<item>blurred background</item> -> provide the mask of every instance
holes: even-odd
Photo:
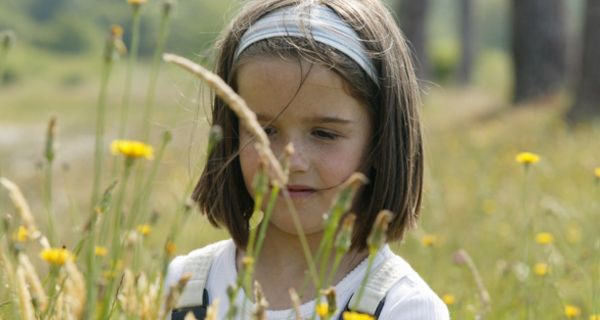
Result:
[[[566,305],[579,308],[577,317],[600,314],[600,270],[597,257],[600,244],[595,225],[600,211],[600,163],[600,10],[600,0],[387,0],[410,44],[424,94],[423,118],[426,154],[425,196],[420,226],[396,247],[446,300],[457,319],[472,318],[486,308],[470,275],[451,259],[458,248],[469,250],[492,297],[491,319],[528,318],[533,314],[564,320]],[[124,27],[123,42],[129,47],[131,35],[131,9],[125,0],[84,1],[80,0],[0,0],[0,29],[3,41],[0,50],[0,174],[20,184],[35,211],[43,211],[41,185],[46,124],[51,115],[58,119],[55,191],[55,211],[64,233],[61,240],[69,244],[83,218],[90,190],[95,118],[105,43],[111,24]],[[206,96],[197,80],[172,66],[163,65],[160,69],[150,143],[156,143],[164,130],[170,130],[175,138],[163,160],[154,188],[153,206],[158,230],[162,221],[168,221],[187,183],[195,179],[194,169],[202,165],[208,126]],[[165,51],[179,54],[206,65],[211,65],[215,38],[244,2],[240,0],[179,0],[173,10]],[[142,7],[139,58],[133,74],[131,119],[138,120],[148,84],[163,2],[150,0]],[[108,87],[106,136],[117,139],[116,130],[126,74],[126,57],[115,63]],[[199,214],[182,231],[178,254],[227,235],[208,226]],[[516,153],[530,151],[541,155],[540,163],[525,168],[514,160]],[[537,249],[534,239],[537,232],[551,232],[557,239],[552,248]],[[552,272],[535,277],[535,263],[550,265]],[[0,210],[11,211],[6,194],[0,192]],[[136,138],[136,127],[130,127],[126,138]],[[154,244],[161,243],[159,231]],[[533,248],[524,255],[522,247]]]

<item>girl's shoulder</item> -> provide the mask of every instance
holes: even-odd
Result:
[[[195,270],[187,270],[195,267],[193,266],[204,265],[210,266],[210,264],[215,258],[220,256],[228,248],[235,245],[231,239],[227,240],[224,240],[213,243],[201,248],[192,251],[185,255],[181,255],[174,258],[169,264],[167,274],[165,280],[165,284],[167,288],[171,285],[177,283],[183,274],[187,271],[193,271]],[[197,263],[203,261],[207,263]]]
[[[449,313],[446,305],[413,268],[401,257],[392,252],[388,247],[384,253],[386,264],[397,274],[395,283],[389,289],[386,295],[384,307],[381,314],[380,320],[396,319],[397,314],[402,314],[404,319],[421,319],[442,320],[449,319]]]

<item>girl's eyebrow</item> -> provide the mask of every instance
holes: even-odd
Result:
[[[316,123],[323,123],[344,124],[350,124],[355,123],[355,121],[343,118],[332,116],[315,116],[307,118],[307,122]],[[255,115],[257,116],[257,120],[264,122],[271,122],[273,119],[273,117],[258,113]]]

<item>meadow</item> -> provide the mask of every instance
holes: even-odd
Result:
[[[208,122],[210,90],[199,80],[172,65],[160,63],[160,73],[151,59],[136,61],[125,55],[112,61],[112,72],[107,82],[105,103],[101,100],[102,73],[106,68],[106,57],[67,57],[16,46],[6,61],[23,71],[19,81],[0,86],[0,176],[19,186],[33,213],[35,224],[22,217],[23,203],[14,204],[6,182],[0,192],[2,283],[7,284],[0,289],[0,319],[60,317],[68,312],[82,317],[157,318],[159,311],[161,292],[170,288],[160,288],[166,262],[174,256],[228,236],[221,230],[214,229],[186,200],[206,158],[209,130]],[[564,93],[525,105],[512,105],[508,99],[511,81],[506,54],[494,53],[480,57],[474,84],[470,88],[424,82],[422,112],[426,159],[425,194],[419,226],[392,248],[410,262],[447,304],[454,319],[600,319],[600,242],[596,222],[600,214],[600,121],[574,126],[565,123],[562,116],[571,103],[570,94]],[[127,155],[111,153],[111,141],[119,139],[144,140],[154,147],[153,159],[135,158],[127,175]],[[106,107],[101,156],[103,167],[99,181],[100,189],[93,195],[97,131],[97,112],[102,103]],[[21,274],[22,256],[28,256],[51,303],[44,306],[30,279]],[[43,254],[43,235],[48,236],[49,248],[67,248],[53,257]],[[124,99],[128,99],[129,110],[124,132],[119,134],[123,122],[122,109]],[[80,297],[77,302],[61,301],[58,297]],[[150,118],[142,116],[150,103],[153,107]],[[85,286],[70,283],[68,279],[81,279]],[[535,153],[528,158],[516,158],[523,152]],[[56,118],[56,124],[48,130],[50,117]],[[146,123],[150,124],[147,139],[143,139]],[[33,296],[33,305],[23,295],[27,292]],[[119,211],[126,216],[121,220],[115,218]],[[31,304],[32,315],[22,307]],[[108,198],[101,195],[109,187]],[[27,286],[19,285],[22,276]],[[114,179],[120,182],[110,189]],[[118,299],[112,299],[120,287]]]

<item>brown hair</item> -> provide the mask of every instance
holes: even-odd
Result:
[[[363,249],[378,212],[385,208],[394,213],[387,232],[388,240],[401,239],[408,228],[414,225],[417,219],[421,201],[423,173],[423,152],[418,110],[420,103],[418,87],[407,45],[394,20],[382,3],[377,0],[260,0],[249,2],[233,21],[218,43],[218,52],[215,71],[236,90],[235,73],[241,61],[251,56],[269,56],[273,55],[303,59],[328,66],[343,77],[354,95],[367,103],[374,124],[370,147],[362,170],[370,181],[357,195],[352,209],[357,215],[352,245],[356,249]],[[226,227],[238,247],[246,247],[249,231],[249,220],[252,213],[253,200],[245,186],[239,161],[238,119],[222,100],[215,96],[212,107],[212,124],[221,126],[224,134],[223,139],[210,154],[202,175],[192,195],[213,225]],[[245,50],[238,59],[234,59],[234,53],[241,38],[250,25],[269,12],[287,6],[300,6],[318,4],[330,7],[357,32],[378,73],[379,80],[376,85],[355,62],[335,49],[303,38],[274,38],[257,42]]]

